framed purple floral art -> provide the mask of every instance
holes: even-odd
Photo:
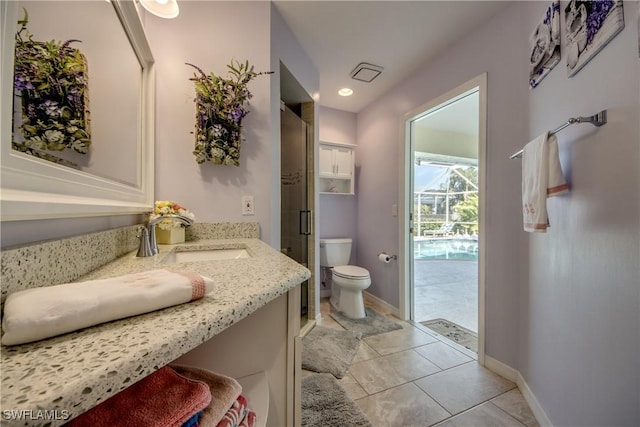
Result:
[[[560,61],[560,4],[559,0],[555,0],[549,5],[543,18],[537,26],[530,38],[530,73],[529,78],[530,88],[535,88],[545,77]]]
[[[623,0],[605,0],[591,1],[571,0],[564,11],[567,33],[566,41],[567,57],[567,71],[570,78],[583,67],[624,28]]]

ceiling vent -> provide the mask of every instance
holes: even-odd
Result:
[[[383,67],[363,62],[357,65],[350,75],[353,79],[369,83],[381,74]]]

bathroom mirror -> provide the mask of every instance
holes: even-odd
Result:
[[[134,1],[119,0],[103,1],[42,1],[20,0],[0,3],[2,31],[0,76],[1,122],[0,148],[2,221],[140,213],[150,211],[153,205],[153,121],[154,63]],[[23,41],[30,35],[34,41],[63,44],[69,40],[79,40],[68,45],[85,58],[86,93],[84,106],[88,146],[82,153],[71,147],[48,150],[25,143],[26,132],[21,127],[27,119],[22,109],[27,102],[14,92],[15,35],[23,27],[18,22],[25,18],[25,8],[28,14],[26,30],[21,33]],[[47,108],[58,105],[48,100],[30,108]],[[55,123],[66,139],[68,124],[60,125],[63,120]]]

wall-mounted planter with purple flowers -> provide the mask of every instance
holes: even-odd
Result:
[[[254,67],[249,65],[248,61],[242,63],[232,60],[228,67],[229,71],[227,79],[217,76],[213,72],[207,75],[199,67],[187,63],[198,71],[191,79],[194,83],[196,94],[196,113],[195,148],[193,153],[196,157],[196,162],[200,164],[209,161],[215,164],[232,165],[239,166],[241,140],[241,126],[242,120],[249,112],[247,108],[248,101],[252,96],[247,87],[248,83],[257,76],[264,74],[271,74],[271,72],[255,72]]]

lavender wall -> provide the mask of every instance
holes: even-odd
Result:
[[[624,2],[626,28],[573,77],[568,79],[565,68],[566,50],[562,54],[562,61],[529,96],[529,138],[533,137],[575,115],[589,115],[608,108],[608,123],[597,130],[589,125],[575,125],[558,133],[561,163],[572,190],[567,195],[549,200],[550,226],[548,233],[526,235],[530,253],[520,298],[520,371],[555,426],[640,426],[640,216],[640,135],[638,33],[637,24],[638,2]],[[526,20],[523,28],[534,28],[538,17],[544,13],[546,3],[533,2],[522,6]],[[563,19],[561,25],[564,46],[566,24]]]
[[[372,276],[371,293],[397,307],[399,302],[398,263],[384,264],[377,262],[376,255],[382,250],[398,254],[399,236],[399,218],[392,216],[391,207],[399,202],[400,129],[403,115],[483,73],[488,72],[487,192],[483,195],[487,199],[486,230],[482,230],[481,238],[486,240],[486,353],[511,366],[517,366],[518,358],[517,340],[518,332],[518,284],[522,275],[521,260],[525,239],[521,232],[520,195],[520,164],[507,158],[528,139],[527,130],[527,63],[520,59],[528,49],[528,37],[518,8],[513,6],[507,8],[484,26],[418,70],[403,83],[358,114],[358,153],[360,168],[358,184],[358,210],[360,214],[358,224],[358,264],[368,269]]]
[[[319,233],[320,238],[352,238],[356,244],[352,248],[351,263],[355,263],[357,258],[357,226],[358,216],[357,207],[358,185],[357,177],[359,169],[359,152],[356,148],[355,160],[356,164],[356,172],[355,195],[320,194],[320,205],[318,211]],[[355,144],[357,131],[356,120],[356,114],[326,107],[320,107],[320,141]]]
[[[186,2],[180,4],[180,15],[171,21],[148,16],[146,20],[146,28],[156,60],[157,75],[156,118],[156,198],[175,200],[192,210],[199,221],[256,221],[260,223],[261,239],[277,249],[280,245],[280,159],[279,62],[283,62],[310,94],[318,90],[318,72],[269,2],[257,1],[253,2]],[[197,165],[192,154],[194,135],[194,88],[190,79],[194,70],[184,62],[193,63],[205,71],[226,76],[226,66],[232,58],[243,61],[247,60],[259,71],[274,71],[273,75],[259,76],[248,84],[253,96],[250,102],[250,112],[243,121],[243,142],[239,167],[208,164]],[[242,216],[241,211],[241,199],[243,195],[252,195],[255,199],[255,216]],[[236,34],[239,21],[244,29],[240,37],[230,36]]]
[[[260,76],[248,84],[253,96],[250,102],[250,112],[243,121],[243,141],[239,167],[208,164],[197,165],[193,154],[195,113],[193,84],[189,79],[195,70],[184,63],[195,64],[207,73],[212,72],[226,77],[226,66],[232,58],[243,61],[247,60],[259,71],[271,70],[270,51],[270,4],[265,2],[181,2],[179,17],[169,20],[147,15],[145,28],[156,60],[156,199],[171,199],[195,212],[197,221],[256,221],[260,223],[262,239],[272,244],[271,222],[274,214],[271,208],[271,198],[279,198],[271,184],[273,171],[277,169],[272,156],[271,137],[272,127],[270,119],[271,81],[276,76]],[[243,195],[252,195],[255,199],[255,216],[241,216],[241,199]],[[236,37],[238,22],[251,31],[242,31],[242,37]]]
[[[370,258],[383,247],[398,248],[398,220],[390,215],[390,205],[398,202],[399,132],[402,115],[485,71],[488,76],[487,187],[486,228],[481,236],[486,242],[486,354],[520,371],[550,422],[557,426],[640,425],[640,330],[640,128],[637,2],[624,2],[626,29],[576,75],[568,79],[564,65],[567,56],[534,91],[527,88],[529,35],[547,6],[545,2],[518,2],[426,66],[357,115],[360,172],[357,210],[365,213],[358,220],[358,264],[370,270],[373,281],[370,292],[392,304],[398,306],[397,270],[392,275]],[[530,139],[574,115],[590,115],[606,107],[609,111],[609,124],[598,130],[586,125],[570,127],[559,134],[561,160],[572,191],[567,195],[549,201],[552,226],[547,234],[530,235],[522,231],[520,205],[521,161],[508,159]]]

